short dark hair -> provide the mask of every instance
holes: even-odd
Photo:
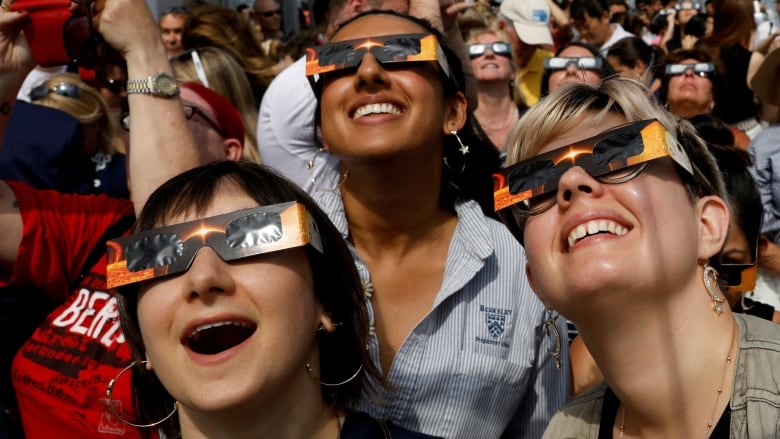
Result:
[[[370,382],[385,383],[369,357],[366,347],[369,337],[368,313],[360,279],[351,254],[343,237],[316,203],[300,188],[268,167],[250,162],[220,161],[192,169],[170,179],[151,194],[137,220],[136,231],[150,230],[164,223],[169,219],[185,213],[204,214],[221,185],[228,184],[240,189],[262,206],[296,200],[304,205],[318,226],[324,252],[320,253],[309,246],[305,248],[313,276],[315,297],[338,326],[334,333],[318,333],[320,353],[320,379],[325,382],[340,382],[346,380],[362,366],[363,372],[358,378],[337,387],[321,387],[323,399],[326,403],[341,407],[359,395]],[[149,423],[163,418],[173,408],[174,400],[154,373],[133,368],[133,386],[136,408],[140,423]],[[138,321],[138,283],[120,288],[117,296],[123,332],[134,357],[139,360],[145,359],[145,348]],[[162,428],[168,437],[179,437],[178,415],[163,423]]]
[[[571,3],[570,10],[571,18],[577,21],[581,21],[585,19],[585,12],[592,18],[600,18],[605,14],[609,14],[609,0],[575,0]]]

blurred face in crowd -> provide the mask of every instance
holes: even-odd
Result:
[[[486,32],[476,36],[473,40],[469,41],[469,45],[490,45],[493,43],[506,43],[509,47],[510,53],[504,54],[497,54],[489,46],[484,49],[484,53],[478,56],[471,55],[471,64],[475,77],[478,82],[500,82],[507,83],[513,78],[513,68],[511,56],[511,44],[505,42],[501,40],[493,33]]]
[[[582,69],[571,62],[565,69],[553,71],[549,76],[548,85],[549,91],[552,91],[563,84],[570,83],[583,83],[596,85],[601,83],[601,75],[599,70],[592,70]],[[582,47],[576,46],[570,46],[563,50],[557,57],[570,58],[580,57],[593,58],[594,56],[590,51]]]
[[[160,29],[164,45],[167,52],[170,56],[176,55],[183,51],[182,40],[182,35],[186,24],[187,18],[185,15],[174,13],[170,13],[162,16],[160,20]]]
[[[612,30],[609,17],[606,13],[599,17],[592,17],[585,11],[583,20],[574,20],[574,25],[576,29],[580,34],[583,40],[597,47],[602,46],[609,38],[611,36]]]
[[[252,17],[260,25],[263,32],[267,34],[280,31],[282,24],[282,14],[281,5],[274,0],[257,0],[255,3]]]
[[[700,114],[708,113],[714,106],[713,85],[708,75],[695,73],[692,69],[688,69],[685,73],[672,76],[669,80],[666,100],[670,111],[675,114],[682,117],[691,117]],[[695,64],[701,61],[690,58],[680,61],[680,64]]]

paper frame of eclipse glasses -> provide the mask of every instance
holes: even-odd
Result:
[[[494,207],[496,211],[557,191],[560,178],[566,171],[575,166],[580,166],[593,178],[663,157],[669,157],[693,176],[693,171],[689,157],[669,131],[657,119],[649,119],[626,124],[609,130],[592,137],[547,152],[519,162],[493,174],[494,186]],[[527,210],[517,209],[517,213],[529,216],[536,213]]]
[[[370,53],[375,56],[379,63],[383,65],[390,63],[426,61],[437,61],[448,79],[452,77],[450,68],[445,55],[435,36],[429,33],[413,33],[409,34],[386,35],[334,42],[312,47],[306,50],[306,77],[313,77],[314,82],[319,81],[319,75],[344,69],[359,67],[365,53]]]
[[[697,74],[701,76],[712,73],[715,71],[714,63],[708,62],[702,62],[700,63],[689,63],[685,64],[681,63],[671,64],[667,64],[665,68],[665,74],[670,76],[683,75],[689,70],[693,70],[694,74]]]
[[[567,69],[569,65],[574,64],[578,69],[591,70],[601,70],[603,66],[603,59],[596,57],[549,57],[544,59],[544,68],[547,70],[563,70]]]
[[[728,292],[749,292],[755,289],[757,278],[757,273],[758,249],[761,237],[759,234],[756,239],[752,263],[742,264],[732,264],[720,262],[718,269],[720,277],[724,280]]]
[[[498,41],[491,43],[477,43],[468,45],[467,48],[468,54],[470,58],[477,58],[485,54],[488,48],[490,49],[494,55],[499,56],[511,57],[512,49],[510,44],[505,42]]]
[[[310,244],[322,254],[324,250],[316,223],[303,204],[294,201],[248,209],[157,228],[110,240],[107,244],[107,287],[113,288],[184,272],[188,270],[200,249],[205,246],[210,247],[226,262]]]

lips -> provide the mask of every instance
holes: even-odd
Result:
[[[352,119],[357,119],[365,116],[383,114],[400,115],[403,111],[397,106],[391,103],[372,103],[360,106],[352,113]]]
[[[227,350],[240,344],[252,336],[257,328],[256,324],[248,321],[226,320],[199,325],[192,330],[182,339],[182,343],[193,352],[204,355],[214,355]]]
[[[578,225],[571,230],[568,236],[567,241],[569,250],[578,242],[585,238],[599,234],[608,234],[616,236],[624,236],[628,231],[628,229],[614,221],[606,219],[594,219]]]

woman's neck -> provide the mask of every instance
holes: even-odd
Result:
[[[616,422],[616,432],[621,422],[621,414],[625,411],[625,437],[704,437],[706,425],[714,413],[715,423],[730,397],[736,354],[735,327],[736,323],[729,309],[719,316],[714,313],[707,293],[703,288],[695,294],[679,295],[653,309],[647,306],[633,309],[610,310],[608,316],[595,317],[578,326],[580,333],[609,385],[621,401]],[[722,394],[716,390],[722,386]],[[726,363],[730,354],[732,361]]]
[[[184,408],[180,405],[179,416],[183,439],[204,439],[223,438],[246,439],[273,439],[277,438],[296,439],[337,439],[344,419],[344,414],[325,404],[320,394],[319,385],[312,380],[316,393],[291,391],[287,394],[297,397],[282,397],[271,400],[267,398],[256,404],[248,403],[238,407],[228,407],[219,412],[194,410]]]
[[[375,252],[398,252],[400,256],[410,248],[423,245],[432,233],[455,216],[454,212],[443,206],[441,200],[442,162],[415,165],[415,160],[402,160],[397,162],[387,161],[367,167],[349,166],[350,175],[342,187],[342,195],[345,213],[349,224],[350,238],[354,244],[362,250],[375,254]]]
[[[508,90],[508,84],[493,83],[495,84],[483,84],[479,86],[478,101],[478,106],[474,113],[481,126],[492,142],[498,149],[502,149],[508,135],[512,128],[519,118],[519,111]]]

